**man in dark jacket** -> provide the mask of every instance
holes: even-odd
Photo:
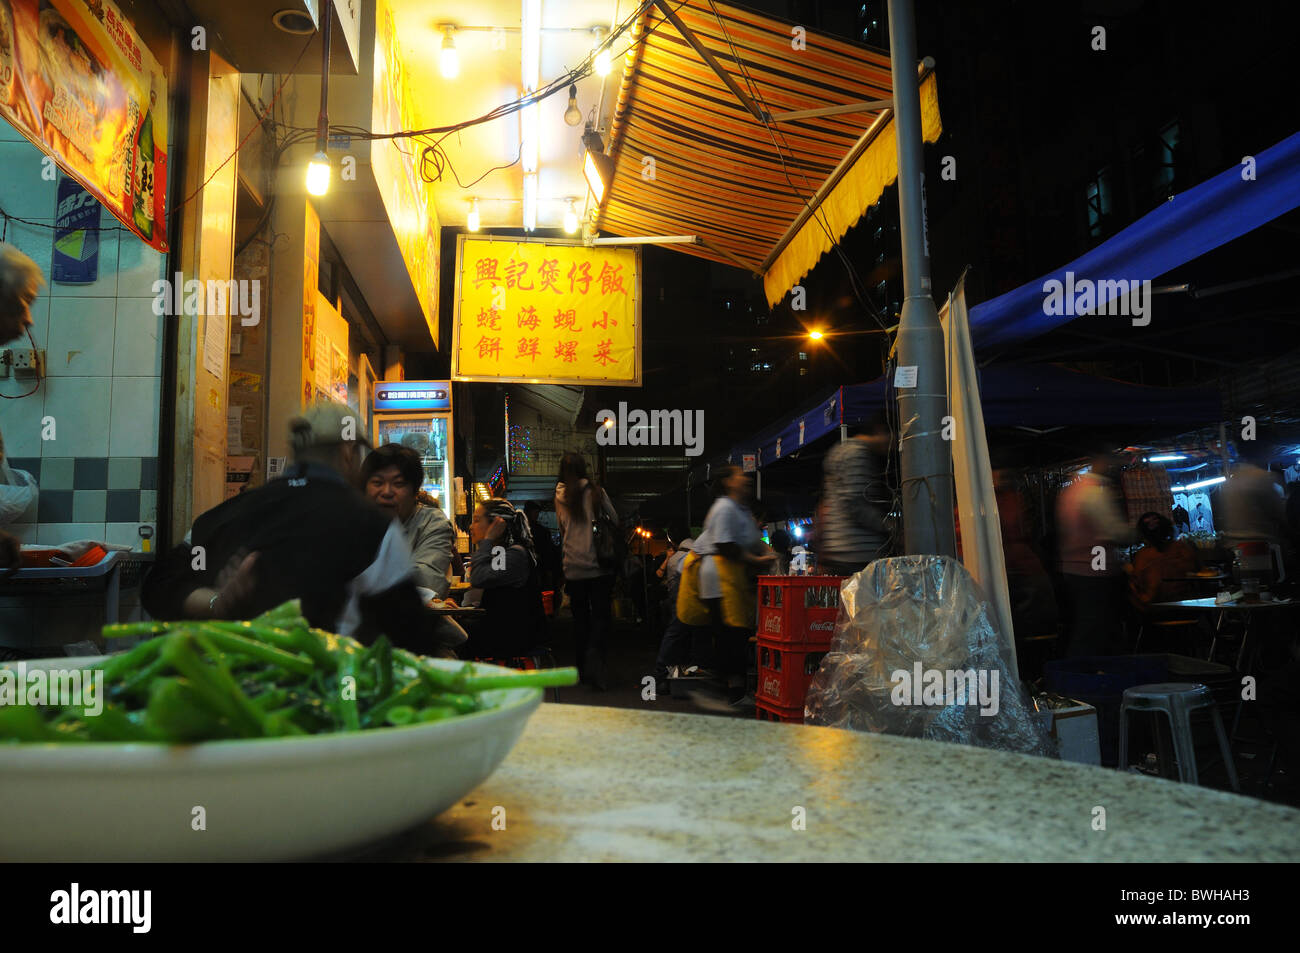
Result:
[[[187,540],[160,559],[143,583],[142,605],[154,618],[250,618],[289,599],[300,598],[304,615],[312,625],[369,642],[384,632],[394,644],[425,654],[439,654],[464,639],[463,633],[425,610],[413,582],[411,550],[398,523],[365,498],[353,485],[362,452],[354,413],[344,405],[321,402],[290,423],[294,462],[282,477],[233,498],[198,517]]]

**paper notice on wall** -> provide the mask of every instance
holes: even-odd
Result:
[[[894,384],[895,388],[915,388],[917,385],[918,373],[918,365],[900,366],[896,366]]]
[[[287,457],[282,456],[268,457],[267,468],[267,479],[270,480],[280,477],[284,472]]]
[[[205,329],[203,353],[204,368],[217,379],[224,379],[226,366],[227,350],[226,315],[210,314],[205,317]]]
[[[225,498],[229,499],[237,495],[249,486],[251,475],[257,459],[253,456],[228,456],[225,494]]]
[[[242,426],[243,422],[243,405],[232,405],[227,408],[227,441],[228,451],[238,450],[243,448]]]

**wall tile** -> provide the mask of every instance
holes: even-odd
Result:
[[[38,524],[33,522],[27,523],[13,523],[5,527],[5,531],[15,536],[22,544],[34,543],[36,539],[38,530]]]
[[[42,270],[47,279],[52,261],[53,233],[49,228],[10,222],[7,241],[34,260]],[[45,347],[48,330],[50,288],[48,284],[41,287],[40,292],[31,309],[33,320],[31,332],[39,347]],[[13,377],[0,383],[4,393],[25,391],[27,387],[13,388]],[[0,204],[5,204],[4,195],[3,177],[0,177]],[[53,218],[38,218],[37,221],[52,225]],[[17,342],[3,342],[9,346],[18,346]],[[26,334],[18,340],[26,341]],[[0,169],[4,163],[0,161]]]
[[[40,223],[33,225],[10,221],[7,241],[32,258],[41,268],[47,279],[52,262],[53,240],[53,211],[39,216],[19,216]],[[4,190],[0,189],[0,201],[4,200]],[[44,292],[49,294],[49,288],[45,287]]]
[[[117,301],[115,336],[113,351],[113,376],[159,376],[161,372],[163,329],[163,316],[154,314],[152,309],[153,299],[135,298],[122,298]]]
[[[73,507],[72,520],[79,522],[90,522],[105,519],[107,490],[73,490]]]
[[[51,301],[49,338],[47,345],[49,377],[110,377],[113,373],[116,302],[114,298],[86,298],[56,297]]]
[[[77,490],[101,490],[107,488],[108,458],[104,457],[90,457],[88,458],[74,458],[74,479],[73,488]]]
[[[108,460],[108,489],[139,489],[141,484],[141,457],[113,457]]]
[[[45,524],[50,523],[71,522],[73,518],[73,490],[52,490],[46,489],[39,494],[38,513],[38,522]]]
[[[30,473],[39,482],[41,474],[41,468],[42,460],[38,457],[16,457],[6,451],[5,458],[12,469],[23,470]]]
[[[98,257],[96,281],[85,284],[74,284],[56,283],[50,279],[49,292],[54,298],[67,297],[98,297],[113,298],[117,295],[118,275],[118,257],[119,237],[122,233],[116,230],[117,220],[101,205],[101,214]],[[47,280],[52,277],[47,271]]]
[[[115,378],[112,382],[112,414],[108,453],[112,456],[156,456],[158,449],[158,420],[160,412],[160,379],[156,377]]]
[[[87,522],[83,523],[67,522],[42,522],[39,533],[39,543],[46,545],[55,546],[71,542],[86,540],[103,541],[105,522]]]
[[[139,518],[142,490],[110,490],[107,496],[107,506],[105,519],[110,522],[128,522]]]
[[[3,435],[6,456],[37,457],[42,453],[44,443],[41,439],[42,393],[47,385],[43,381],[41,390],[27,398],[6,402],[3,417],[0,421],[0,431]],[[10,393],[10,388],[0,388],[0,393]],[[25,392],[15,388],[17,393]]]
[[[51,377],[46,381],[45,414],[54,418],[56,426],[56,440],[43,442],[43,456],[107,456],[109,452],[110,422],[110,403],[114,383],[110,377]],[[128,401],[125,413],[131,413]],[[134,412],[144,413],[143,409]]]
[[[158,458],[155,456],[150,456],[141,459],[141,474],[139,486],[143,490],[157,489],[158,485]]]
[[[146,522],[151,523],[156,520],[157,502],[157,491],[149,490],[141,491],[140,502],[140,519],[142,523]]]
[[[33,219],[51,218],[56,214],[57,192],[57,174],[54,181],[48,181],[42,177],[44,166],[42,152],[25,141],[21,143],[0,143],[0,165],[4,166],[6,174],[0,185],[0,198],[9,214],[20,218]]]
[[[121,297],[154,297],[153,284],[164,275],[165,256],[148,246],[141,240],[132,234],[119,233],[117,294]]]
[[[42,459],[42,478],[40,484],[43,490],[73,489],[74,485],[75,461],[70,457],[48,457]]]
[[[147,525],[156,532],[156,527],[153,521],[131,521],[129,522],[108,522],[105,527],[105,540],[111,543],[131,546],[133,551],[138,552],[142,551],[142,539],[139,534],[140,525]],[[154,539],[156,543],[156,534]]]

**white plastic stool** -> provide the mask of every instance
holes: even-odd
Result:
[[[1216,705],[1208,688],[1199,683],[1157,683],[1131,687],[1124,691],[1120,714],[1120,732],[1118,758],[1118,768],[1122,771],[1127,770],[1128,737],[1128,714],[1129,710],[1163,712],[1169,719],[1180,781],[1199,785],[1190,718],[1192,711],[1209,708],[1221,751],[1233,790],[1239,792],[1239,783],[1228,740]]]

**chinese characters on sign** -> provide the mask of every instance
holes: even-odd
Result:
[[[522,241],[461,238],[458,248],[458,287],[453,375],[458,380],[523,380],[554,383],[598,382],[639,386],[640,304],[638,297],[639,251],[634,248],[590,248],[585,246]]]

